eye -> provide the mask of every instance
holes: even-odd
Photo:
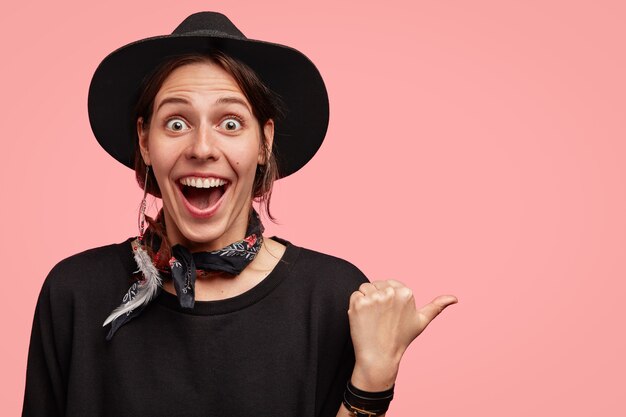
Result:
[[[166,126],[170,130],[178,132],[183,130],[188,129],[188,127],[185,121],[179,118],[173,118],[169,120],[168,119]]]
[[[229,116],[221,122],[220,126],[224,129],[228,131],[235,131],[241,129],[243,126],[243,122],[237,117],[233,116]]]

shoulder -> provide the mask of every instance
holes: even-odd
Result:
[[[336,256],[325,253],[312,249],[297,246],[287,241],[281,239],[280,242],[286,244],[289,252],[293,254],[287,261],[293,260],[292,273],[308,278],[318,285],[339,289],[351,292],[356,290],[362,283],[370,281],[359,268],[349,261]]]
[[[342,258],[315,250],[297,246],[286,241],[287,248],[284,258],[288,264],[289,272],[285,288],[294,300],[298,300],[305,305],[312,306],[312,311],[320,317],[324,317],[329,326],[347,326],[347,317],[344,313],[348,310],[350,297],[362,284],[369,281],[363,272],[351,262]]]
[[[308,266],[306,267],[315,268],[321,272],[328,274],[338,275],[342,277],[342,279],[350,280],[361,283],[367,281],[367,278],[359,268],[349,261],[336,256],[324,253],[311,249],[305,248],[301,248],[300,260]]]
[[[132,272],[132,254],[130,244],[130,238],[122,242],[89,249],[63,259],[53,267],[44,281],[42,291],[61,292],[83,288],[90,288],[95,289],[94,284],[110,281],[111,276],[117,274],[127,276]]]
[[[48,329],[53,328],[55,338],[65,344],[70,344],[75,334],[85,337],[93,329],[97,329],[113,306],[118,305],[120,296],[128,285],[128,280],[132,273],[132,254],[129,239],[123,242],[90,249],[65,258],[54,266],[45,279],[38,296],[35,311],[35,323]]]
[[[65,258],[56,264],[51,270],[50,275],[55,276],[64,276],[83,275],[87,272],[95,273],[113,268],[124,267],[128,258],[132,257],[132,253],[129,238],[123,242],[92,248]]]

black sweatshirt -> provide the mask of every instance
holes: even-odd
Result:
[[[137,317],[120,328],[110,341],[104,340],[110,326],[102,327],[104,320],[121,301],[137,268],[131,252],[130,241],[89,250],[66,259],[56,265],[45,280],[36,306],[28,358],[23,417],[47,416],[107,416],[184,417],[201,416],[334,417],[340,405],[345,385],[354,367],[354,353],[350,337],[347,312],[350,294],[368,279],[355,267],[343,260],[299,247],[275,238],[287,246],[284,256],[271,273],[255,287],[236,297],[217,301],[196,301],[193,310],[181,308],[175,295],[164,291]]]

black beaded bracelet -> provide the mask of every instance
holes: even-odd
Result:
[[[395,385],[388,390],[379,392],[370,392],[361,390],[353,386],[349,379],[344,393],[343,404],[351,413],[357,417],[374,417],[382,415],[388,410],[390,402],[393,398],[394,389]]]

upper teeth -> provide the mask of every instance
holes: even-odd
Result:
[[[227,183],[224,179],[210,178],[187,177],[180,179],[180,183],[186,186],[190,186],[198,188],[205,188],[218,187],[223,185]]]

